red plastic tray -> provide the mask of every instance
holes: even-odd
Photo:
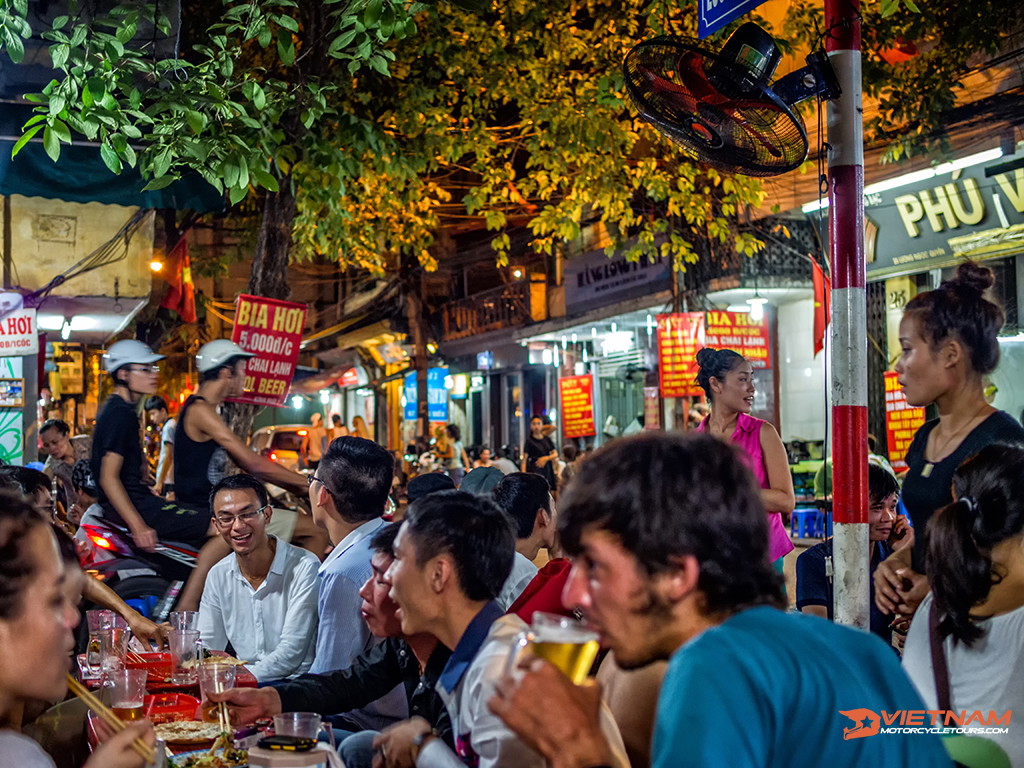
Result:
[[[146,669],[148,673],[148,683],[163,682],[171,675],[172,667],[172,658],[170,653],[156,652],[149,653],[137,653],[133,655],[143,661],[134,661],[130,655],[124,665],[130,669]]]
[[[179,693],[147,694],[144,699],[144,715],[155,724],[197,719],[197,713],[200,703],[198,699],[190,695]]]

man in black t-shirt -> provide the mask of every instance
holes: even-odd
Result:
[[[156,391],[158,369],[154,364],[163,358],[140,341],[125,340],[114,343],[103,356],[104,368],[114,381],[113,392],[100,410],[93,437],[91,468],[98,485],[99,501],[105,516],[128,527],[136,546],[153,551],[159,538],[180,541],[200,546],[210,533],[210,513],[167,501],[155,495],[144,481],[142,467],[143,456],[136,407],[140,399]]]
[[[557,491],[557,483],[555,470],[558,454],[553,441],[546,435],[552,430],[550,425],[545,425],[543,419],[539,416],[534,416],[530,421],[531,436],[525,441],[522,471],[540,474],[546,479],[552,492]]]

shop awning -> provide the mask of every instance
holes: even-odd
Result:
[[[9,139],[11,133],[3,132],[4,140],[0,140],[0,194],[8,196],[13,194],[82,203],[95,202],[145,208],[168,208],[201,212],[222,211],[225,207],[224,197],[198,175],[191,174],[161,190],[143,191],[145,183],[136,169],[125,168],[120,175],[114,174],[102,163],[97,146],[63,146],[57,164],[51,160],[40,143],[29,142],[13,160],[10,155],[14,142]]]

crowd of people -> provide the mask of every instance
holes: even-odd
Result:
[[[710,406],[687,433],[649,432],[612,441],[584,458],[557,448],[543,419],[534,417],[520,466],[500,467],[488,450],[471,462],[456,426],[441,427],[435,443],[448,471],[422,474],[408,482],[406,508],[391,520],[395,457],[365,435],[334,433],[317,420],[303,449],[310,474],[295,474],[253,453],[222,421],[216,406],[240,389],[248,354],[229,342],[211,342],[199,352],[200,385],[168,432],[166,404],[154,397],[158,356],[136,341],[112,345],[105,361],[114,392],[101,411],[86,461],[62,421],[42,425],[50,473],[61,479],[68,514],[56,526],[50,476],[18,466],[0,471],[0,590],[0,766],[51,766],[50,758],[19,729],[40,704],[60,699],[81,598],[122,611],[137,636],[159,645],[162,630],[107,593],[59,550],[80,513],[91,510],[124,524],[142,549],[165,537],[184,538],[203,548],[183,599],[194,602],[205,647],[235,650],[262,685],[209,694],[206,708],[222,702],[239,725],[286,711],[316,711],[328,718],[346,767],[631,768],[690,766],[946,766],[959,747],[930,726],[961,725],[974,710],[1000,718],[984,737],[1016,768],[1024,768],[1024,727],[1003,714],[1024,707],[1024,427],[984,400],[983,377],[997,366],[1002,310],[985,296],[992,273],[969,262],[950,280],[906,305],[897,371],[910,405],[936,404],[939,416],[918,431],[901,479],[883,462],[870,461],[866,563],[873,575],[871,625],[861,630],[831,623],[835,577],[830,540],[807,549],[797,560],[796,611],[789,611],[781,563],[793,547],[784,522],[795,501],[783,442],[773,425],[753,417],[754,376],[750,363],[732,350],[701,349],[698,380]],[[584,624],[600,638],[596,681],[575,684],[552,660],[515,651],[538,611]],[[136,410],[141,404],[159,425],[168,454],[153,480],[175,499],[160,498],[145,480]],[[153,735],[144,722],[101,743],[88,766],[140,766],[129,737]],[[281,523],[265,482],[305,493],[312,513]],[[892,636],[910,630],[901,653]],[[243,471],[228,474],[228,456]]]

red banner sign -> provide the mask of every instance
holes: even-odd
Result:
[[[593,401],[593,378],[591,374],[578,376],[564,377],[558,379],[561,400],[563,436],[567,439],[596,435]]]
[[[258,355],[247,362],[244,394],[228,401],[278,407],[283,407],[294,373],[307,312],[306,305],[243,294],[238,297],[232,340],[244,349]]]
[[[768,322],[765,317],[755,322],[747,312],[714,311],[707,311],[706,345],[710,347],[732,349],[744,357],[755,368],[771,368]]]
[[[896,372],[889,371],[884,373],[885,383],[885,409],[887,442],[890,464],[896,472],[901,472],[909,468],[905,461],[905,456],[916,432],[925,422],[925,409],[909,406],[898,382],[898,376]]]
[[[697,351],[705,345],[704,312],[691,312],[689,313],[661,314],[657,316],[657,334],[659,361],[659,381],[662,397],[682,397],[699,395],[702,390],[696,385],[695,380],[698,368],[695,359]]]

